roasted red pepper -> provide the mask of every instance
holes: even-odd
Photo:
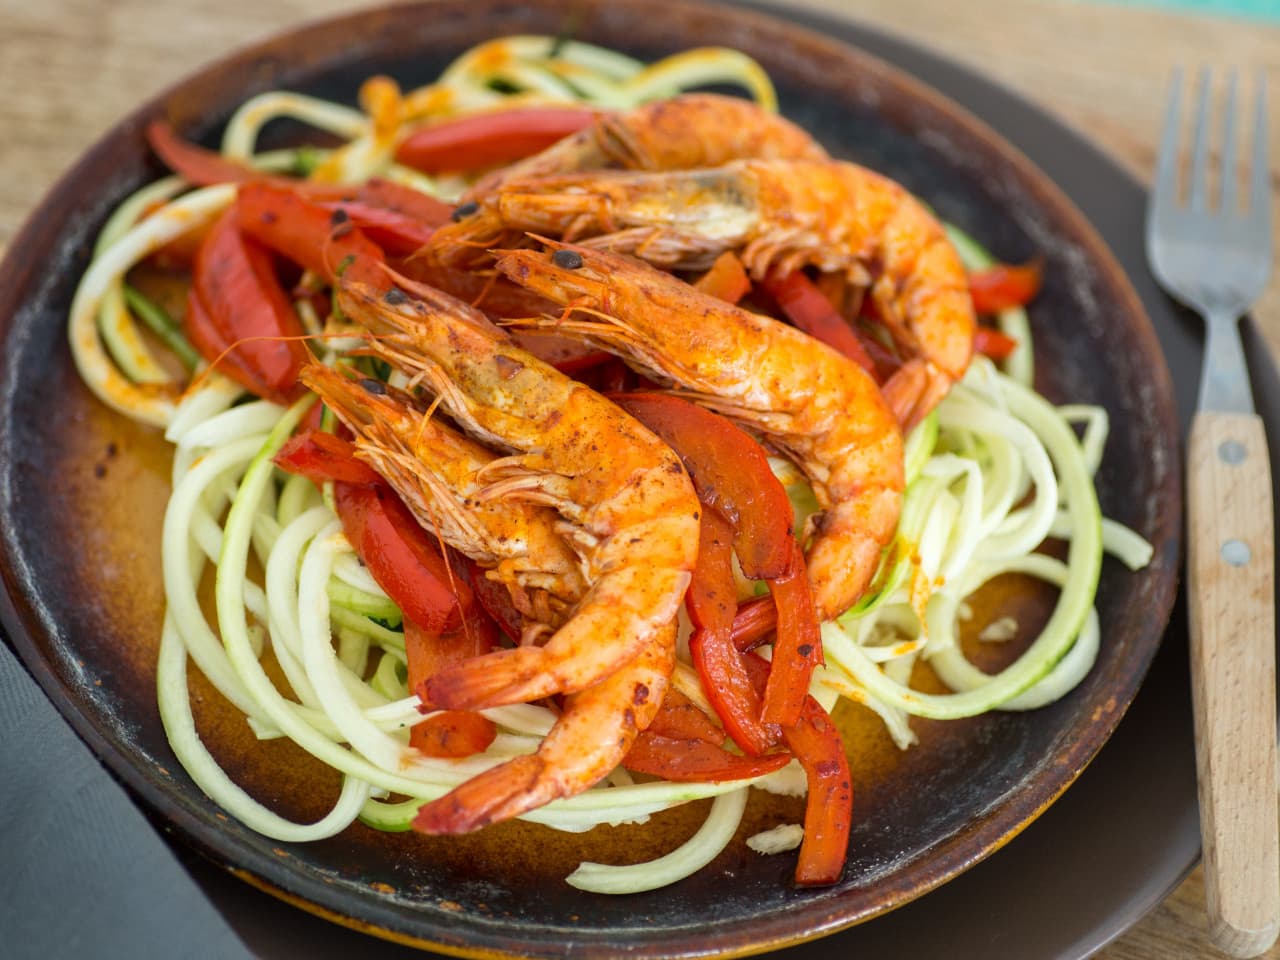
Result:
[[[295,191],[317,202],[353,202],[402,215],[427,227],[437,227],[449,222],[453,207],[418,190],[385,179],[373,178],[360,185],[322,184],[268,174],[195,145],[178,136],[167,122],[156,120],[147,125],[146,136],[149,144],[166,166],[194,184],[206,186],[222,183],[260,182]]]
[[[725,742],[726,735],[723,729],[717,725],[692,701],[675,688],[669,688],[657,714],[647,729],[654,734],[677,740],[702,740],[720,746]]]
[[[852,778],[841,736],[828,714],[813,697],[805,697],[798,722],[781,729],[782,739],[805,770],[808,788],[803,838],[795,874],[796,884],[804,886],[829,885],[838,882],[846,861],[852,818]],[[764,685],[771,667],[755,654],[746,654],[744,663],[757,689]]]
[[[403,611],[409,689],[416,691],[436,671],[459,660],[490,652],[498,636],[493,622],[485,614],[463,573],[464,563],[455,561],[453,567],[378,473],[354,458],[354,444],[335,435],[308,430],[289,439],[273,460],[281,468],[318,482],[333,481],[336,507],[349,541],[376,581]],[[485,750],[497,734],[495,725],[481,714],[462,711],[445,711],[412,727],[409,744],[435,757],[464,757]]]
[[[386,482],[372,468],[355,458],[355,448],[351,441],[321,430],[309,430],[297,434],[286,441],[272,460],[275,464],[288,472],[304,476],[318,484],[328,481],[339,481],[349,484],[370,486]]]
[[[751,290],[751,282],[739,257],[732,251],[726,251],[720,255],[709,270],[698,279],[694,285],[699,291],[735,305]]]
[[[320,205],[331,212],[340,211],[367,237],[390,256],[410,256],[427,244],[434,233],[434,229],[413,218],[399,212],[378,207],[371,204],[352,200],[346,201],[326,202]]]
[[[728,781],[752,778],[772,772],[786,765],[791,759],[790,753],[782,752],[755,757],[735,754],[707,741],[669,738],[647,730],[640,733],[621,765],[634,772],[655,775],[674,782]]]
[[[234,380],[247,390],[256,394],[267,389],[256,372],[247,366],[241,355],[229,350],[231,344],[215,326],[193,288],[188,291],[186,309],[182,323],[183,333],[203,358],[210,362],[211,368]]]
[[[471,171],[513,162],[538,152],[559,140],[588,126],[595,121],[596,115],[592,110],[568,108],[523,108],[475,115],[437,123],[414,131],[403,140],[396,151],[396,161],[428,173]]]
[[[682,459],[708,512],[719,512],[730,524],[733,546],[746,577],[768,580],[775,605],[783,614],[775,617],[776,638],[773,674],[764,700],[763,713],[754,714],[766,723],[791,723],[797,719],[813,667],[822,662],[820,633],[802,553],[792,534],[793,512],[780,482],[775,478],[759,445],[726,419],[680,399],[665,394],[621,394],[613,399],[667,442]],[[712,651],[702,653],[703,661],[723,672],[728,655],[715,648],[722,640],[718,620],[716,634],[702,643],[712,643]],[[720,584],[719,557],[708,556],[705,581],[721,592],[734,586]],[[750,744],[734,739],[749,752],[760,752],[757,732],[743,728]],[[734,650],[732,638],[735,608],[729,612],[723,643]],[[713,528],[711,535],[724,536],[723,530]],[[739,718],[732,721],[740,729],[744,722]]]
[[[994,314],[1006,309],[1026,305],[1038,292],[1041,282],[1041,267],[1037,261],[1024,265],[999,264],[969,275],[969,286],[975,312],[982,315]]]
[[[381,209],[401,214],[429,227],[438,227],[450,222],[455,207],[421,191],[393,181],[374,177],[360,185],[355,191],[354,200]]]
[[[695,629],[689,640],[692,659],[709,699],[729,735],[743,751],[753,756],[762,756],[778,743],[780,734],[776,725],[767,725],[761,721],[762,702],[744,663],[744,656],[733,644],[732,625],[736,604],[736,587],[732,573],[732,527],[715,510],[708,508],[702,511],[698,557],[686,600]]]
[[[462,620],[462,609],[472,606],[474,601],[471,589],[462,579],[459,571],[449,567],[433,540],[389,487],[381,484],[370,486],[336,481],[334,487],[335,504],[347,538],[374,578],[409,620],[431,633],[444,633],[457,630]]]
[[[239,188],[235,207],[243,230],[258,241],[334,284],[340,274],[347,279],[365,283],[380,292],[390,289],[392,284],[382,266],[385,261],[385,253],[358,229],[347,216],[306,198],[294,190],[265,183],[246,183]]]
[[[760,284],[775,300],[792,324],[853,360],[874,377],[879,377],[876,365],[866,347],[854,328],[846,321],[812,281],[800,269],[781,276],[771,272]]]
[[[980,325],[975,328],[974,345],[974,350],[996,361],[1007,359],[1018,346],[1018,341],[997,330],[990,327]]]
[[[780,482],[774,477],[761,446],[727,419],[674,396],[650,393],[611,394],[611,399],[664,440],[680,456],[703,503],[720,512],[734,526],[733,545],[745,575],[755,580],[787,576],[795,561],[792,507]]]
[[[178,136],[171,126],[165,121],[153,120],[147,126],[145,133],[148,144],[168,168],[192,183],[202,187],[222,183],[235,183],[262,178],[263,174],[246,165],[223,157],[217,153],[200,147]]]
[[[823,661],[820,629],[807,572],[800,547],[797,543],[794,547],[797,557],[792,570],[787,576],[769,579],[769,588],[777,612],[769,678],[765,693],[761,717],[764,722],[789,726],[797,721],[807,694],[813,669]]]
[[[508,588],[501,583],[486,577],[484,571],[472,561],[468,561],[468,567],[472,589],[483,610],[509,638],[517,642],[521,639],[525,623],[524,618],[513,602]]]
[[[433,633],[408,620],[404,624],[409,688],[416,692],[431,675],[448,664],[488,653],[496,637],[491,623],[477,608],[463,610],[464,621],[459,628],[447,633]],[[410,733],[410,745],[433,757],[461,758],[484,751],[496,737],[496,725],[480,713],[467,711],[443,711],[413,726]]]
[[[270,250],[242,232],[234,207],[217,220],[201,245],[194,266],[193,289],[202,309],[188,316],[186,327],[189,333],[208,319],[222,344],[235,358],[232,370],[243,372],[242,384],[261,397],[285,403],[299,396],[304,389],[297,381],[298,371],[312,357],[304,341],[305,332],[276,273]],[[208,339],[198,334],[195,338],[198,347]],[[206,356],[212,363],[216,356]]]

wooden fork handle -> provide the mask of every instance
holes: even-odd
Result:
[[[1280,932],[1280,836],[1277,829],[1277,777],[1272,493],[1266,437],[1260,417],[1246,414],[1199,413],[1193,422],[1188,449],[1189,596],[1192,685],[1200,810],[1210,937],[1216,946],[1235,957],[1253,957],[1267,950]]]

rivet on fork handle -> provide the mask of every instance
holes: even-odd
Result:
[[[1277,937],[1276,917],[1280,915],[1280,846],[1276,842],[1276,707],[1274,662],[1256,645],[1242,642],[1250,636],[1274,637],[1272,517],[1270,511],[1270,476],[1265,434],[1260,418],[1247,414],[1200,413],[1193,423],[1188,452],[1189,568],[1193,693],[1207,898],[1213,942],[1231,955],[1245,957],[1262,953]],[[1259,765],[1271,775],[1259,777]]]

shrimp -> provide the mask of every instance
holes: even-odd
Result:
[[[744,159],[713,168],[671,172],[595,172],[510,181],[481,198],[477,218],[506,228],[583,239],[583,245],[631,254],[663,268],[704,269],[726,250],[736,250],[757,281],[773,270],[781,276],[807,266],[843,275],[850,284],[869,285],[869,298],[907,366],[891,392],[895,408],[910,423],[925,415],[964,373],[972,356],[975,321],[965,270],[937,220],[899,184],[861,166],[837,161]]]
[[[481,179],[463,198],[469,201],[479,201],[508,184],[549,176],[607,169],[665,171],[715,166],[740,158],[825,160],[828,154],[804,129],[746,99],[701,93],[652,102],[624,113],[602,113],[592,125],[562,140],[535,155]],[[520,237],[487,211],[441,228],[425,250],[427,257],[451,266],[472,265],[487,246],[511,246]]]
[[[516,608],[534,628],[521,641],[529,642],[565,620],[586,589],[576,558],[557,531],[558,515],[550,508],[533,503],[485,498],[485,474],[496,455],[420,407],[413,398],[375,381],[357,380],[322,364],[308,364],[298,376],[355,435],[356,457],[369,465],[393,487],[424,529],[478,563],[489,578],[506,585]]]
[[[828,154],[804,129],[746,99],[705,93],[693,93],[645,104],[624,113],[602,113],[593,124],[534,155],[481,180],[467,195],[474,199],[507,182],[543,176],[612,168],[635,170],[680,170],[719,165],[740,158],[824,160]]]
[[[534,754],[518,757],[475,777],[440,798],[421,807],[412,825],[419,831],[431,834],[469,832],[520,814],[555,799],[580,793],[600,780],[621,762],[642,730],[649,726],[663,701],[674,665],[676,628],[673,622],[662,629],[661,641],[646,647],[634,660],[600,682],[566,699],[564,712]]]
[[[411,284],[417,299],[397,288],[380,297],[375,289],[355,281],[339,281],[338,302],[346,316],[370,329],[369,351],[427,388],[456,423],[480,442],[509,452],[488,462],[477,476],[479,501],[541,504],[557,512],[556,531],[575,553],[586,590],[565,621],[542,646],[523,645],[450,666],[427,679],[424,693],[431,706],[443,709],[476,709],[583,690],[630,662],[650,644],[665,643],[696,559],[700,504],[677,456],[651,433],[602,397],[514,346],[476,310],[436,290]]]
[[[504,762],[423,807],[414,825],[430,833],[465,833],[587,789],[615,767],[659,709],[674,667],[677,613],[696,558],[700,505],[677,456],[653,435],[603,398],[515,347],[476,310],[440,292],[408,283],[422,299],[412,299],[398,287],[385,294],[356,281],[339,281],[339,304],[346,315],[372,331],[368,350],[429,389],[438,404],[474,437],[511,453],[498,456],[446,426],[393,391],[369,393],[337,372],[312,365],[302,374],[356,433],[359,455],[379,471],[447,542],[491,569],[542,591],[556,591],[561,606],[551,605],[546,643],[501,650],[448,666],[427,679],[418,691],[426,705],[441,709],[476,709],[566,692],[565,709],[535,754]]]
[[[522,323],[580,336],[623,357],[646,374],[676,386],[684,396],[743,424],[792,458],[810,480],[823,512],[815,524],[806,559],[820,617],[830,620],[853,604],[873,576],[883,549],[895,533],[904,483],[902,436],[873,379],[856,363],[794,328],[704,295],[674,277],[620,254],[545,240],[544,250],[497,251],[498,272],[566,307],[565,317],[533,319]],[[560,266],[579,259],[555,254],[570,250],[581,258],[579,266]]]

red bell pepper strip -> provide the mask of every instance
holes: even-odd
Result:
[[[720,746],[725,742],[726,735],[723,729],[717,725],[694,703],[676,689],[669,688],[657,714],[647,729],[654,734],[676,740],[701,740]]]
[[[732,251],[726,251],[719,256],[708,271],[694,283],[694,287],[702,292],[731,304],[736,304],[751,290],[751,282],[739,257]]]
[[[304,476],[318,484],[328,481],[339,481],[348,484],[370,486],[385,483],[382,477],[366,464],[356,458],[354,444],[336,435],[320,430],[309,430],[289,438],[272,459],[275,464],[288,472]]]
[[[524,617],[516,607],[506,586],[499,582],[486,577],[484,571],[472,561],[468,561],[471,587],[482,609],[508,637],[517,642],[522,638],[524,627]]]
[[[435,230],[413,218],[399,212],[381,208],[368,203],[353,200],[349,201],[326,202],[320,205],[332,212],[340,210],[349,218],[351,223],[388,254],[395,256],[411,256],[428,243]]]
[[[846,861],[852,818],[852,778],[841,736],[828,714],[813,697],[805,697],[798,723],[781,728],[782,739],[805,770],[808,787],[803,837],[795,875],[796,884],[803,886],[831,885],[839,881]],[[744,662],[757,689],[766,683],[766,672],[771,673],[769,665],[755,654],[746,654]]]
[[[153,120],[146,127],[145,136],[149,145],[167,167],[187,180],[198,186],[207,186],[228,182],[235,183],[262,178],[263,174],[244,164],[224,158],[220,154],[200,147],[178,136],[170,124],[161,120]]]
[[[367,284],[379,293],[391,289],[393,283],[382,268],[386,258],[383,251],[350,222],[349,218],[336,213],[290,189],[264,183],[246,183],[239,188],[235,206],[243,231],[290,260],[336,283],[340,271],[344,278]]]
[[[980,325],[975,328],[974,345],[974,350],[996,361],[1006,360],[1018,345],[1018,341],[1000,331],[990,327]]]
[[[839,732],[826,712],[812,697],[806,697],[798,724],[783,728],[782,734],[788,748],[800,762],[806,773],[808,791],[804,824],[804,834],[795,875],[796,884],[803,886],[829,885],[838,882],[846,861],[852,818],[852,780],[847,758]]]
[[[434,672],[456,661],[490,652],[497,638],[495,626],[485,614],[469,584],[462,577],[462,564],[454,572],[404,505],[375,471],[354,458],[354,444],[334,435],[313,430],[290,438],[273,459],[281,468],[319,482],[334,481],[335,504],[348,539],[373,576],[403,612],[409,688],[417,691]],[[481,714],[464,711],[445,711],[412,727],[409,744],[434,757],[464,757],[484,750],[496,736],[496,726]]]
[[[347,538],[376,581],[410,621],[433,634],[456,630],[462,619],[462,609],[471,607],[474,602],[471,589],[462,579],[458,571],[450,568],[430,537],[387,485],[366,486],[338,481],[334,485],[335,504]]]
[[[799,269],[782,277],[770,272],[760,284],[776,301],[783,312],[793,325],[830,346],[854,361],[874,377],[879,377],[875,363],[855,329],[841,316],[813,282]]]
[[[168,123],[156,119],[147,125],[146,132],[148,143],[166,166],[196,185],[207,186],[223,183],[261,182],[297,191],[317,202],[353,201],[403,215],[429,227],[438,227],[450,221],[454,207],[416,189],[381,178],[372,178],[361,185],[322,184],[269,174],[196,145],[178,136]]]
[[[822,662],[821,637],[801,549],[792,536],[793,513],[780,482],[776,480],[759,445],[727,420],[673,396],[661,394],[622,394],[614,400],[671,446],[683,460],[707,513],[718,511],[730,521],[733,531],[733,546],[747,577],[768,579],[775,605],[782,613],[776,619],[773,667],[760,718],[767,723],[792,723],[797,719],[814,666]],[[729,614],[727,643],[732,643],[733,613]],[[716,590],[725,589],[716,581]]]
[[[689,640],[691,658],[713,707],[729,735],[742,750],[752,756],[763,756],[777,743],[780,735],[777,726],[761,723],[761,698],[744,663],[744,655],[733,646],[731,631],[736,602],[736,589],[731,568],[732,526],[714,510],[707,508],[702,511],[698,555],[686,601],[695,629]]]
[[[758,646],[775,628],[777,621],[777,609],[772,596],[761,596],[747,601],[740,605],[734,619],[731,633],[736,649],[744,652]]]
[[[355,192],[354,200],[374,207],[401,214],[429,227],[440,227],[450,222],[454,211],[453,206],[414,188],[388,180],[374,177],[360,185]]]
[[[798,721],[807,694],[813,669],[823,662],[821,634],[806,567],[800,546],[795,544],[796,562],[790,574],[768,581],[777,612],[776,634],[772,649],[771,665],[761,716],[764,722],[788,726]]]
[[[464,621],[459,629],[446,633],[436,634],[425,630],[409,619],[404,624],[409,689],[418,691],[432,674],[452,663],[489,652],[495,639],[491,622],[476,609],[464,611]],[[443,711],[413,726],[410,732],[409,744],[431,757],[460,758],[483,752],[496,738],[496,725],[480,713],[467,711]]]
[[[738,755],[703,740],[686,740],[670,738],[646,730],[640,733],[622,762],[623,767],[634,772],[655,775],[674,782],[729,781],[753,778],[778,770],[791,760],[790,753],[782,752],[756,757]]]
[[[270,251],[242,231],[234,208],[224,213],[210,230],[200,248],[194,266],[193,287],[201,306],[222,340],[236,357],[236,366],[252,373],[257,383],[248,387],[260,396],[285,403],[299,396],[304,389],[297,381],[298,370],[312,357],[304,342],[305,332],[276,274]],[[193,318],[192,325],[199,325],[200,318]]]
[[[525,108],[469,116],[424,127],[409,134],[397,148],[395,157],[398,162],[431,174],[447,172],[470,171],[513,162],[538,152],[563,138],[592,124],[597,116],[593,110],[579,108]]]
[[[672,395],[649,393],[612,394],[610,398],[655,433],[677,452],[689,473],[703,503],[722,514],[734,527],[733,544],[744,573],[753,580],[787,575],[794,562],[793,510],[784,489],[769,467],[762,447],[727,419]]]
[[[182,323],[183,333],[199,354],[209,362],[212,368],[234,380],[250,392],[260,395],[267,389],[256,372],[247,366],[241,355],[230,350],[231,343],[215,326],[193,288],[188,291],[186,309]]]
[[[973,273],[969,276],[969,286],[975,312],[982,315],[994,314],[1006,309],[1026,305],[1038,292],[1041,282],[1041,267],[1037,261],[1024,265],[999,264]]]

